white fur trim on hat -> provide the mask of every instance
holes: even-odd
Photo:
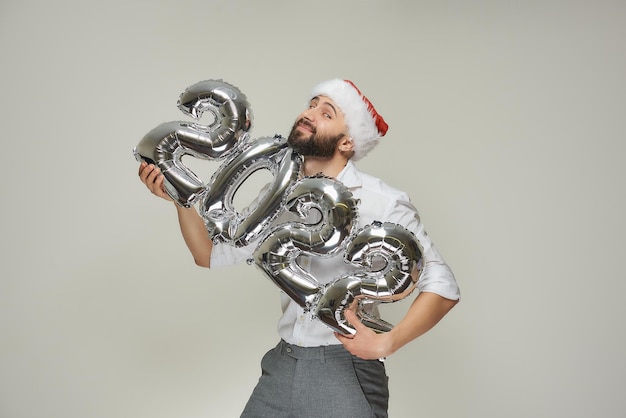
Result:
[[[354,147],[354,154],[352,159],[356,161],[363,157],[378,144],[380,137],[386,133],[386,123],[382,133],[376,125],[377,118],[382,121],[382,117],[378,115],[369,101],[361,95],[357,88],[350,82],[339,79],[332,79],[321,83],[315,86],[311,94],[311,98],[318,96],[326,96],[333,100],[341,109],[345,117],[345,121],[348,128],[349,134],[353,141]]]

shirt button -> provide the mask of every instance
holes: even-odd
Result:
[[[292,351],[292,348],[291,347],[287,347],[286,351],[289,353],[293,352]]]

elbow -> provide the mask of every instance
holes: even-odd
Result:
[[[190,251],[196,265],[200,267],[209,268],[211,263],[212,246],[209,246],[209,250],[207,252],[206,248],[195,248]]]
[[[194,261],[197,266],[206,268],[210,268],[210,258],[195,258],[194,256]]]
[[[443,303],[445,304],[444,308],[446,311],[446,313],[450,311],[455,306],[460,302],[460,298],[458,299],[445,299],[444,297],[445,302]]]

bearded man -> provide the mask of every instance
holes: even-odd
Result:
[[[357,332],[349,335],[339,334],[314,317],[312,313],[281,292],[282,315],[278,323],[279,343],[265,354],[261,362],[262,373],[241,417],[312,417],[387,417],[389,394],[387,377],[382,359],[388,357],[435,326],[458,302],[460,294],[454,275],[426,233],[417,211],[407,194],[390,186],[381,180],[360,171],[354,163],[369,153],[387,132],[388,125],[372,104],[350,80],[332,79],[315,86],[309,98],[308,108],[297,117],[288,138],[289,145],[303,157],[302,176],[321,174],[342,182],[358,201],[358,228],[376,221],[399,224],[413,233],[423,249],[416,297],[401,320],[388,332],[378,333],[363,325],[352,311],[346,309],[345,316]],[[183,237],[198,266],[215,268],[250,259],[253,246],[237,248],[223,244],[213,244],[209,238],[202,218],[195,209],[175,205]],[[322,284],[327,284],[349,269],[341,255],[329,258],[301,256],[298,264]],[[141,162],[139,169],[140,179],[154,195],[172,201],[163,188],[163,176],[157,167]]]

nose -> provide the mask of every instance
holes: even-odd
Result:
[[[314,112],[314,108],[308,108],[301,114],[302,118],[303,118],[311,122],[314,120],[315,116]]]

